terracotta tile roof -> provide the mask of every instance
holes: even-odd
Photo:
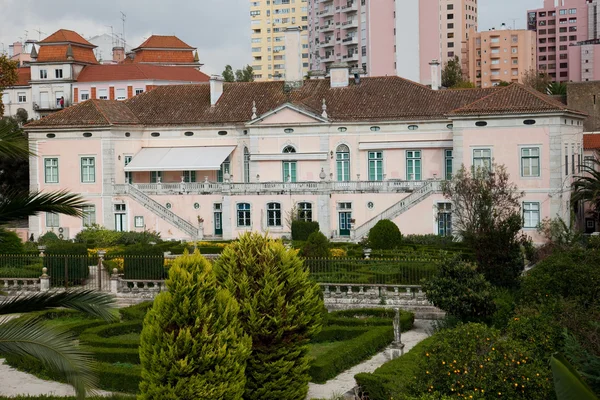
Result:
[[[17,69],[18,76],[18,80],[15,84],[14,86],[29,86],[29,82],[31,79],[31,74],[30,67],[23,67]]]
[[[132,113],[122,120],[132,124],[136,119],[140,124],[149,126],[191,124],[242,124],[252,120],[252,104],[256,102],[257,114],[262,115],[286,103],[290,103],[317,115],[321,115],[324,98],[329,121],[412,121],[446,119],[448,115],[489,114],[520,112],[534,112],[566,111],[564,105],[559,106],[552,100],[547,100],[545,96],[535,94],[519,85],[504,88],[434,91],[422,85],[397,77],[373,77],[362,79],[358,86],[352,81],[347,88],[330,88],[329,80],[306,80],[300,89],[286,90],[284,82],[226,83],[221,97],[213,108],[210,104],[210,85],[204,84],[161,86],[116,105],[126,107]],[[81,122],[77,112],[78,105],[69,109],[73,114],[72,126]],[[64,114],[59,120],[61,124],[69,125],[70,115]],[[49,117],[31,127],[53,126],[44,123]],[[118,123],[109,116],[107,122],[97,122],[103,124]]]
[[[132,51],[145,48],[176,49],[189,49],[191,50],[196,49],[187,44],[181,40],[176,36],[170,36],[152,35],[138,47]]]
[[[109,126],[115,124],[121,125],[140,124],[139,120],[131,111],[123,101],[107,100],[89,100],[75,106],[69,107],[41,119],[29,123],[26,127],[56,127],[77,126],[82,127]]]
[[[60,29],[54,33],[38,43],[42,44],[47,43],[57,43],[68,42],[81,44],[93,47],[93,48],[98,47],[85,40],[82,36],[77,33],[73,31],[64,29]]]
[[[195,63],[193,51],[154,50],[140,50],[134,53],[133,63],[180,63],[191,64]]]
[[[38,55],[37,62],[54,62],[67,61],[67,54],[68,45],[44,45],[40,47]],[[98,64],[92,48],[80,47],[76,45],[71,45],[74,61],[76,61],[93,64]]]
[[[585,150],[595,150],[600,149],[600,134],[584,134],[583,137],[583,146]]]
[[[586,115],[580,112],[570,109],[564,104],[544,94],[519,84],[513,84],[494,91],[481,99],[459,108],[451,112],[450,115],[468,115],[513,114],[537,112],[544,112],[567,111],[578,114]]]
[[[86,66],[79,75],[77,79],[78,82],[93,82],[116,81],[141,80],[157,80],[172,81],[195,82],[206,82],[210,80],[209,76],[191,67],[177,67],[161,66],[138,64],[119,64],[117,65],[98,65]]]

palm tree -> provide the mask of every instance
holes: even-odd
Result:
[[[25,314],[50,308],[63,307],[78,310],[94,316],[110,320],[114,319],[112,307],[114,300],[110,295],[88,291],[68,291],[41,293],[24,296],[17,296],[0,302],[0,353],[6,355],[31,356],[39,360],[55,371],[65,376],[67,382],[73,386],[79,398],[84,398],[88,390],[95,388],[95,381],[93,371],[93,360],[89,354],[79,348],[73,335],[64,329],[50,328],[39,319],[30,316],[14,319],[3,317],[9,314],[20,313]],[[82,196],[64,191],[49,192],[9,191],[0,195],[0,226],[21,219],[43,212],[50,212],[76,216],[83,216],[82,208],[86,205]],[[7,124],[0,124],[0,157],[27,158],[34,155],[29,149],[28,142],[23,135],[21,129],[16,129]]]
[[[110,321],[115,320],[116,316],[112,307],[114,300],[111,295],[92,291],[64,291],[29,294],[24,296],[17,296],[0,302],[0,353],[4,355],[31,356],[37,359],[65,377],[67,382],[73,386],[79,398],[83,399],[88,391],[92,390],[97,386],[93,369],[94,361],[88,353],[80,349],[75,341],[75,337],[65,329],[51,328],[44,324],[42,320],[33,316],[27,316],[11,320],[7,315],[16,313],[25,314],[52,308],[63,307],[83,312],[90,315]]]
[[[547,90],[547,95],[566,96],[567,94],[567,84],[563,82],[553,82],[548,85]]]
[[[590,208],[589,213],[593,215],[596,221],[600,220],[600,160],[597,158],[593,158],[580,166],[583,173],[576,177],[572,185],[572,190],[571,201],[573,205],[577,204],[579,202],[585,202],[589,204]]]

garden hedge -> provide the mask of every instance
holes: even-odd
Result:
[[[19,396],[11,397],[0,396],[0,400],[76,400],[76,397],[68,397],[49,395],[27,396],[23,396]],[[129,395],[112,395],[110,396],[100,396],[88,397],[89,400],[131,400],[135,398]]]
[[[119,312],[123,321],[143,321],[148,310],[152,308],[154,302],[150,301],[146,301],[133,306],[128,307],[120,309]]]
[[[291,230],[292,240],[306,241],[312,232],[319,231],[319,223],[315,221],[312,222],[297,220],[292,222]]]
[[[62,242],[54,242],[47,246],[43,260],[43,266],[48,268],[48,275],[50,275],[52,286],[56,286],[61,287],[66,285],[71,286],[85,285],[89,276],[89,266],[96,264],[96,259],[88,256],[86,245],[60,241]]]
[[[142,329],[142,321],[134,321],[97,326],[86,330],[81,334],[79,338],[82,343],[89,347],[114,348],[138,349],[139,345],[139,339],[135,340],[127,340],[113,337],[130,333],[140,333]]]
[[[361,373],[356,375],[355,379],[363,394],[366,394],[370,400],[389,400],[394,395],[396,399],[398,395],[406,393],[406,389],[414,378],[418,360],[422,357],[426,347],[432,342],[433,336],[422,341],[416,345],[408,352],[399,358],[388,362],[384,364],[372,373]]]

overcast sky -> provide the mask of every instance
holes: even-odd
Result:
[[[210,73],[220,73],[226,63],[238,68],[251,62],[249,0],[54,0],[50,1],[30,0],[0,0],[0,51],[15,41],[25,37],[37,39],[39,35],[35,30],[42,30],[41,39],[61,28],[72,29],[87,38],[110,31],[110,24],[118,34],[122,31],[121,11],[126,14],[125,35],[128,44],[135,47],[152,34],[175,35],[198,49],[201,62],[205,64],[203,71]],[[479,0],[479,12],[480,30],[487,30],[492,27],[499,27],[502,21],[511,27],[525,28],[527,9],[541,7],[544,0]]]

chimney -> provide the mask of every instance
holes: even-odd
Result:
[[[125,57],[125,51],[124,47],[118,46],[112,48],[112,61],[115,63],[120,63],[124,61]]]
[[[302,56],[302,46],[300,33],[301,29],[298,27],[290,27],[285,30],[285,80],[287,84],[294,86],[301,86],[303,79]]]
[[[440,86],[441,79],[440,62],[437,60],[432,60],[429,65],[431,66],[431,86],[432,90],[439,90]]]
[[[211,106],[215,106],[218,101],[223,93],[224,79],[219,75],[212,75],[209,82],[210,84],[210,92]]]
[[[36,61],[38,56],[38,54],[35,45],[33,45],[32,48],[30,55],[32,61]]]
[[[335,63],[331,65],[330,70],[330,87],[333,88],[347,87],[349,83],[349,68],[347,63],[344,62],[340,63]]]

